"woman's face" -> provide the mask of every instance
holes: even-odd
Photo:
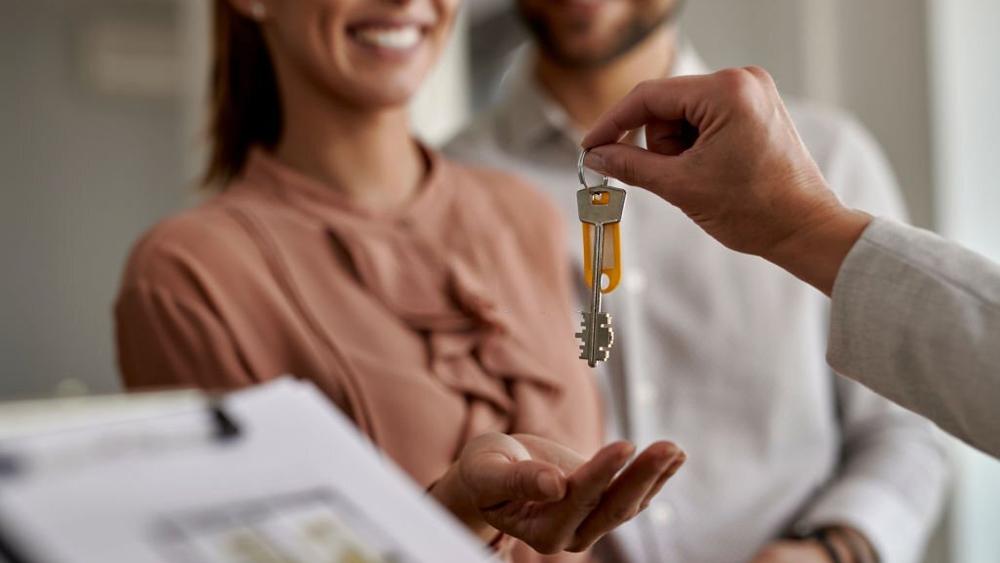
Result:
[[[279,76],[292,77],[299,84],[316,87],[345,102],[363,107],[384,107],[404,104],[412,97],[437,59],[447,40],[459,0],[259,0],[265,9],[262,24]],[[252,14],[254,0],[234,0],[245,13]]]

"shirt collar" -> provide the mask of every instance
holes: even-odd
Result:
[[[521,48],[514,58],[514,62],[501,84],[501,92],[496,110],[497,123],[505,141],[519,150],[529,150],[554,138],[563,138],[577,146],[584,133],[577,129],[561,106],[551,98],[534,76],[534,49],[526,46]],[[687,41],[679,40],[677,50],[677,55],[669,76],[682,76],[708,73],[709,68]]]

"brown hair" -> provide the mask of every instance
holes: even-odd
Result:
[[[214,0],[213,58],[210,81],[210,122],[208,134],[211,154],[203,180],[205,187],[221,189],[242,171],[251,148],[257,144],[271,149],[277,144],[282,128],[282,117],[277,80],[269,51],[259,24],[238,12],[227,0]]]

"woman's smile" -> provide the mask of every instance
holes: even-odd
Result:
[[[426,28],[416,24],[395,24],[372,23],[352,26],[348,30],[350,37],[356,42],[366,47],[394,51],[406,51],[414,49],[425,38]]]

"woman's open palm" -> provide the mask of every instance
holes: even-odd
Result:
[[[652,444],[625,467],[636,449],[629,443],[619,442],[606,446],[589,460],[570,449],[538,436],[491,433],[476,438],[467,445],[458,463],[459,474],[472,502],[486,522],[498,530],[523,541],[541,553],[549,554],[564,551],[583,551],[607,533],[631,519],[644,509],[685,460],[685,454],[674,444],[662,441]]]

